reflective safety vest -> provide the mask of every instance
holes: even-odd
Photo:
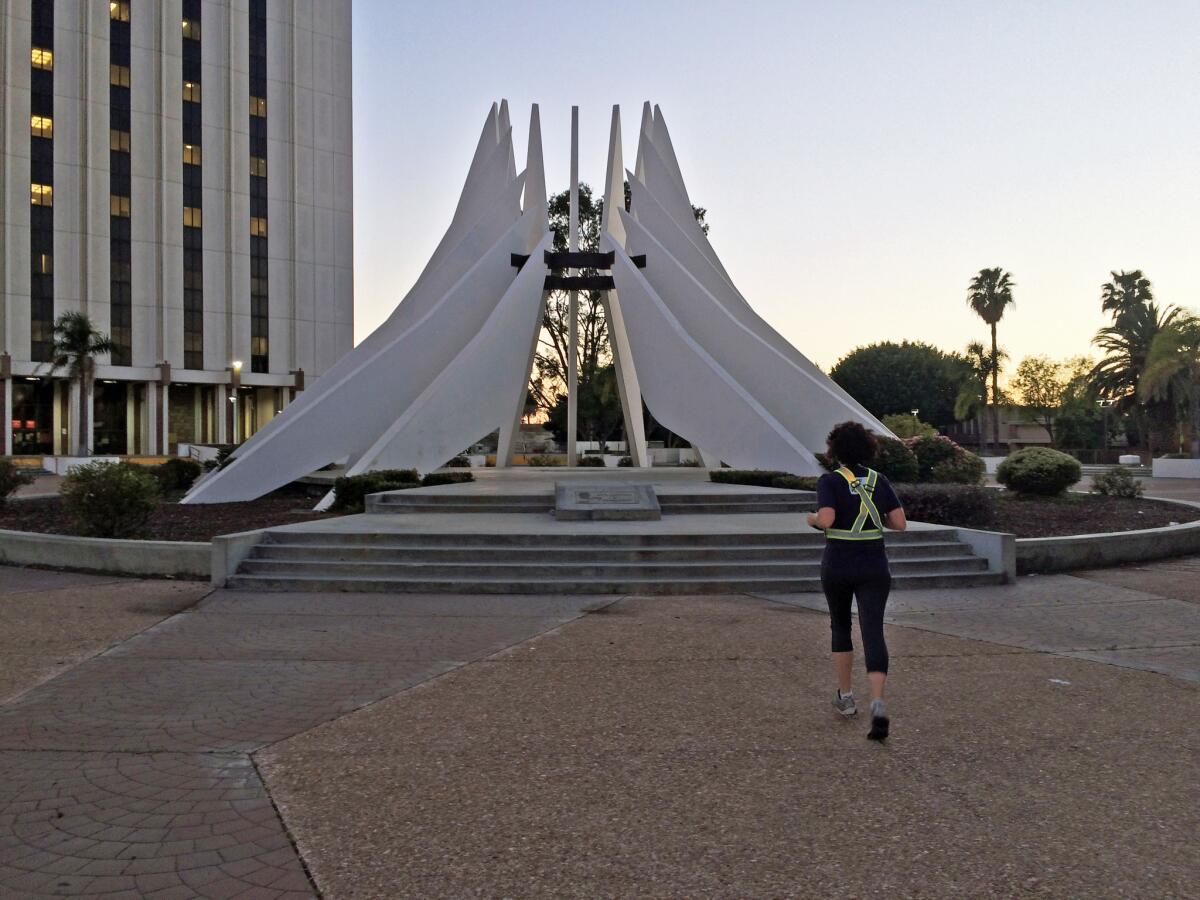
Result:
[[[850,529],[828,528],[825,532],[827,539],[835,540],[856,541],[881,540],[883,536],[883,527],[882,518],[873,500],[873,493],[878,481],[878,472],[869,468],[865,480],[859,478],[849,468],[841,467],[836,472],[847,481],[850,492],[860,498],[860,509],[855,521]],[[868,518],[872,527],[868,527]]]

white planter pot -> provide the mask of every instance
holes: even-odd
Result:
[[[1200,459],[1154,459],[1152,463],[1152,476],[1158,478],[1187,478],[1200,479]]]

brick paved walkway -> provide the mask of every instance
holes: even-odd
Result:
[[[522,601],[519,613],[506,598],[458,598],[242,595],[217,594],[0,706],[0,897],[68,896],[149,898],[208,897],[299,898],[313,896],[312,886],[248,754],[573,618],[588,599]],[[79,591],[78,576],[56,576]]]

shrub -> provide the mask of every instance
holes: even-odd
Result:
[[[420,482],[421,486],[435,486],[440,485],[473,482],[474,478],[473,474],[469,471],[463,472],[436,472],[425,475]]]
[[[88,533],[102,537],[115,538],[131,536],[142,530],[157,507],[160,493],[158,480],[151,474],[131,465],[111,462],[94,462],[73,469],[63,480],[61,490],[64,506],[80,527]]]
[[[1093,489],[1100,494],[1107,496],[1126,498],[1136,498],[1141,496],[1144,488],[1143,483],[1134,477],[1131,472],[1126,469],[1115,468],[1093,477]]]
[[[526,457],[526,465],[532,467],[555,467],[562,466],[564,462],[562,458],[555,456],[536,455]]]
[[[618,463],[618,467],[632,467],[633,463],[630,456],[624,456],[619,459]]]
[[[1080,463],[1069,455],[1049,448],[1039,447],[1030,447],[1015,452],[1006,458],[1000,465],[997,472],[997,480],[1007,488],[1020,494],[1058,495],[1080,480],[1082,472]]]
[[[982,480],[986,471],[986,466],[982,458],[973,453],[964,450],[961,454],[952,459],[944,460],[933,467],[930,480],[934,483],[947,484],[963,484],[978,485]]]
[[[995,490],[977,485],[902,484],[894,487],[909,519],[932,524],[987,529],[995,523],[997,498]]]
[[[331,509],[340,512],[362,512],[365,507],[365,497],[370,494],[386,491],[413,488],[421,484],[418,473],[412,469],[401,470],[381,470],[353,476],[341,476],[334,481],[335,499]]]
[[[577,465],[581,467],[604,467],[605,463],[602,456],[590,455],[584,455],[577,458]]]
[[[910,483],[918,480],[919,468],[916,455],[902,441],[884,436],[877,436],[878,448],[876,458],[870,465],[894,483]]]
[[[776,479],[783,477],[791,477],[789,472],[770,470],[750,470],[723,469],[710,472],[710,481],[717,483],[722,483],[766,487],[771,487]]]
[[[158,480],[160,490],[164,493],[187,491],[204,470],[199,462],[187,458],[175,457],[164,463],[150,468],[149,473]]]
[[[0,459],[0,506],[3,506],[7,498],[23,485],[31,484],[35,478],[35,474],[27,469],[17,466],[12,460]]]
[[[945,436],[937,435],[907,439],[904,443],[915,455],[918,465],[918,481],[924,483],[978,483],[986,470],[982,460]]]
[[[467,456],[463,455],[458,455],[445,463],[444,468],[469,468],[471,464]]]
[[[771,484],[771,487],[792,490],[815,491],[818,479],[814,476],[801,476],[785,475],[774,479]]]
[[[682,467],[692,467],[699,468],[703,467],[703,463],[700,459],[692,458],[690,459],[682,460],[678,465]]]
[[[933,436],[937,434],[936,428],[932,425],[916,419],[910,414],[897,413],[883,416],[879,421],[894,434],[901,438],[909,438],[919,436]]]
[[[231,455],[240,445],[223,445],[218,448],[214,466],[218,469],[224,469],[231,461]]]

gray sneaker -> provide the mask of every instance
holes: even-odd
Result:
[[[852,716],[856,714],[857,709],[853,693],[842,695],[839,690],[835,695],[833,703],[834,708],[843,716]]]

